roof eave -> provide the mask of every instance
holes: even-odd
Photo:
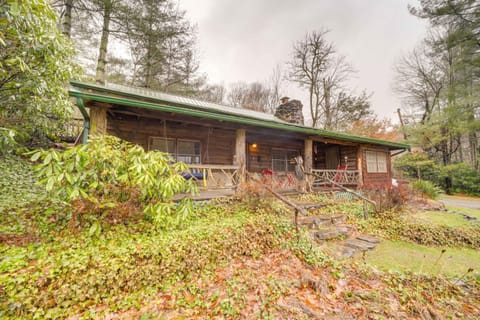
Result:
[[[145,97],[128,93],[124,93],[97,85],[82,83],[84,82],[71,81],[72,86],[80,89],[87,88],[113,94],[120,97],[113,97],[87,92],[80,90],[70,89],[69,94],[74,97],[121,105],[160,111],[174,112],[187,115],[198,116],[230,122],[259,126],[318,136],[345,141],[385,146],[392,150],[400,150],[398,149],[410,150],[410,146],[406,144],[344,134],[340,133],[336,133],[316,128],[311,128],[280,121],[272,121],[236,115],[232,115],[228,113],[221,113],[217,111],[207,111],[194,109],[190,106],[187,108],[143,101],[127,99],[122,97],[141,98],[145,99]]]

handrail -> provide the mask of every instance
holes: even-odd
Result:
[[[355,191],[345,187],[342,185],[330,179],[326,178],[328,182],[329,183],[336,186],[345,191],[359,198],[364,201],[363,212],[364,210],[364,218],[367,219],[368,217],[368,212],[366,206],[366,202],[368,202],[373,205],[375,210],[377,210],[377,204],[375,201],[368,198]],[[324,177],[319,176],[314,172],[310,173],[307,174],[312,175],[317,178],[324,179]]]
[[[268,191],[271,193],[278,199],[294,209],[294,220],[297,237],[297,241],[298,240],[300,239],[300,235],[298,223],[298,215],[300,212],[303,216],[307,216],[308,214],[305,210],[305,209],[300,206],[297,205],[285,197],[275,191],[270,187],[259,179],[254,176],[250,176],[251,179],[262,186]]]

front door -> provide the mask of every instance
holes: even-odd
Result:
[[[337,169],[338,165],[340,164],[339,159],[339,147],[337,146],[333,146],[326,149],[326,169]]]

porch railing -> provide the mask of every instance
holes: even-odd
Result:
[[[282,191],[295,190],[297,187],[297,181],[294,172],[270,172],[268,173],[262,173],[262,181],[272,189],[276,191]]]
[[[210,189],[235,189],[239,181],[238,170],[238,166],[232,165],[199,164],[189,164],[190,172],[187,172],[188,177],[197,182],[198,187],[203,190]]]
[[[358,185],[359,179],[359,170],[328,170],[312,169],[312,173],[314,173],[315,177],[313,182],[313,186],[321,186],[330,184],[329,180],[330,180],[342,185]]]

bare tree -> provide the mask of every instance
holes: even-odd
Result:
[[[297,83],[302,87],[307,88],[309,93],[309,105],[313,128],[321,125],[326,129],[332,128],[334,119],[334,110],[336,106],[333,102],[333,98],[336,90],[341,89],[345,81],[354,71],[350,64],[346,62],[345,57],[337,54],[333,44],[327,41],[326,36],[329,30],[321,30],[306,34],[305,38],[294,45],[293,50],[293,58],[288,64],[290,69],[289,80]]]
[[[464,52],[462,47],[452,47],[447,44],[450,33],[449,26],[444,29],[431,34],[421,45],[399,61],[396,66],[396,85],[395,89],[401,96],[405,105],[418,114],[412,117],[414,122],[407,128],[411,141],[421,146],[426,151],[445,165],[451,164],[453,158],[457,156],[463,161],[462,141],[469,140],[473,153],[469,149],[465,150],[470,156],[473,167],[476,163],[476,140],[475,124],[477,120],[474,113],[475,104],[474,76],[471,65],[464,64]]]
[[[272,71],[271,75],[267,80],[265,86],[269,89],[269,93],[267,101],[266,100],[267,105],[265,106],[266,112],[270,113],[274,113],[279,103],[283,89],[282,82],[283,84],[283,76],[281,68],[279,64],[277,64]]]
[[[235,107],[242,108],[264,112],[268,112],[268,105],[270,98],[270,90],[262,84],[258,82],[254,82],[249,84],[245,82],[237,82],[230,85],[230,89],[227,98],[227,103]]]
[[[202,89],[195,93],[194,97],[198,99],[214,103],[220,104],[224,103],[224,101],[226,94],[226,89],[224,85],[222,84],[215,84],[211,85],[207,84],[205,86],[201,88]]]
[[[412,106],[416,106],[415,111],[421,113],[420,120],[421,123],[427,122],[440,101],[440,97],[445,81],[446,74],[443,70],[441,63],[433,53],[429,53],[429,49],[425,43],[399,59],[395,66],[396,75],[394,91],[400,95],[406,105]]]

